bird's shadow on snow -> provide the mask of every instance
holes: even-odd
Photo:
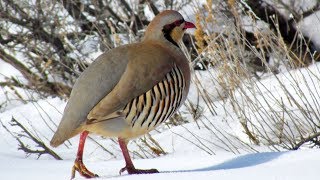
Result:
[[[196,169],[186,170],[166,171],[162,171],[162,173],[166,173],[183,172],[194,172],[209,171],[220,170],[235,169],[248,167],[255,166],[261,164],[266,163],[275,159],[276,159],[282,155],[287,152],[262,152],[264,153],[259,153],[243,155],[226,161],[212,166]]]
[[[244,155],[227,160],[225,162],[207,167],[197,169],[185,170],[165,171],[160,171],[160,173],[174,173],[195,172],[202,172],[220,170],[236,169],[241,168],[250,167],[266,163],[276,159],[282,155],[287,152],[264,152],[260,153],[257,153]],[[122,176],[126,176],[129,174],[123,174],[125,175],[106,176],[103,178],[114,178]]]

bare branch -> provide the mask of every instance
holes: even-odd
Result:
[[[58,155],[41,141],[40,139],[36,137],[26,128],[19,122],[14,118],[12,116],[12,119],[10,123],[11,126],[18,126],[21,130],[22,128],[22,132],[15,135],[14,133],[13,133],[1,122],[2,125],[8,133],[9,133],[17,140],[19,144],[19,148],[18,149],[23,151],[28,155],[32,154],[36,154],[38,155],[38,159],[41,155],[46,154],[48,154],[55,158],[57,160],[62,160],[62,158]],[[41,150],[36,150],[32,149],[21,140],[22,137],[28,138],[29,139],[36,143],[38,148],[39,147],[43,149]]]

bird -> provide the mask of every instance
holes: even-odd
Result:
[[[159,173],[158,169],[137,169],[133,164],[127,146],[129,140],[144,135],[155,128],[174,114],[186,99],[190,85],[190,68],[188,60],[178,45],[187,29],[197,27],[191,22],[185,21],[183,17],[178,11],[172,10],[165,10],[154,17],[147,27],[144,36],[140,42],[119,46],[103,53],[99,56],[84,70],[76,81],[73,87],[68,101],[63,113],[62,118],[50,142],[51,146],[56,147],[62,144],[67,140],[79,134],[80,137],[77,154],[72,170],[71,179],[75,177],[76,171],[82,176],[88,178],[98,177],[98,175],[88,170],[83,162],[83,153],[86,139],[89,133],[100,135],[106,137],[117,138],[125,161],[125,167],[120,170],[120,174],[125,171],[129,174]]]

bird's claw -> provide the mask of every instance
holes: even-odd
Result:
[[[158,173],[160,172],[156,169],[137,169],[134,167],[130,167],[124,166],[126,167],[121,168],[119,172],[120,175],[125,171],[129,172],[127,173],[130,174],[147,174]]]
[[[80,175],[87,178],[92,178],[99,177],[98,175],[93,173],[86,168],[82,161],[76,160],[72,169],[72,173],[71,178],[72,180],[75,176],[75,173],[76,171],[79,172]]]

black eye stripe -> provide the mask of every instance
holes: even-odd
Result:
[[[183,20],[185,19],[182,19],[175,21],[172,23],[165,25],[162,30],[164,37],[173,44],[178,47],[178,44],[172,39],[171,35],[170,35],[172,31],[175,27],[179,26],[186,21]]]
[[[183,22],[184,24],[184,20],[182,19],[180,20],[178,20],[173,23],[175,26],[180,26]]]
[[[174,28],[181,25],[181,24],[185,22],[184,19],[179,19],[181,20],[178,20],[172,23],[166,25],[162,28],[166,31],[170,31]]]

